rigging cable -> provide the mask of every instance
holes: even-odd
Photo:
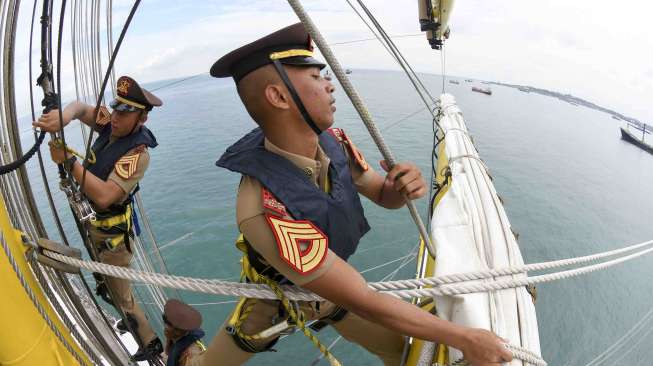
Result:
[[[369,111],[346,75],[339,62],[329,47],[326,41],[317,28],[298,0],[288,0],[288,2],[304,25],[307,31],[315,41],[340,83],[362,120],[382,155],[390,167],[395,165],[395,158],[373,120]],[[431,241],[421,217],[418,212],[414,201],[406,199],[406,205],[421,237],[427,245],[430,253],[434,258],[436,254],[435,248]]]
[[[369,11],[362,1],[357,0],[359,4],[373,23],[377,30],[381,36],[378,35],[351,2],[350,0],[345,0],[349,5],[368,28],[375,36],[388,52],[395,60],[404,71],[407,76],[425,105],[432,112],[432,107],[427,100],[420,88],[421,87],[434,104],[435,100],[421,81],[403,55],[398,49],[394,43]]]
[[[122,30],[112,54],[108,65],[96,104],[94,114],[97,117],[103,98],[105,89],[109,79],[116,58],[125,36],[141,0],[136,0],[133,5]],[[90,154],[93,132],[92,128],[87,139],[85,158],[82,164],[84,167],[80,184],[80,188],[83,192],[87,169],[85,167]]]

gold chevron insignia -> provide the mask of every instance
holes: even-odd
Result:
[[[98,109],[98,114],[96,120],[96,125],[101,126],[105,126],[111,119],[111,114],[105,106],[101,106],[99,110]]]
[[[124,179],[128,179],[135,173],[140,155],[141,154],[136,154],[128,155],[124,156],[116,162],[114,167],[116,172],[118,176]]]
[[[270,225],[275,236],[280,254],[283,260],[289,264],[294,270],[301,274],[307,274],[318,268],[327,256],[328,250],[328,238],[312,222],[305,220],[287,220],[271,215],[265,215]]]

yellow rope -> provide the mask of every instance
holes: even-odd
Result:
[[[268,285],[278,298],[289,315],[289,317],[309,340],[314,344],[329,362],[331,366],[340,366],[341,364],[335,357],[306,326],[303,312],[300,310],[296,311],[277,282],[264,275],[259,274],[254,267],[250,265],[247,253],[248,249],[243,236],[241,234],[236,243],[237,248],[243,251],[244,255],[241,260],[243,274],[251,281],[255,283],[264,284]],[[232,318],[233,322],[230,322],[235,331],[238,336],[248,340],[261,338],[257,335],[246,335],[241,332],[240,327],[253,308],[254,302],[253,302],[243,309],[241,314],[237,315],[244,304],[246,299],[242,299],[233,314],[237,319]]]
[[[87,156],[83,155],[72,148],[68,146],[66,146],[66,151],[84,160]],[[90,153],[91,156],[87,159],[85,160],[87,161],[91,164],[95,164],[96,162],[96,158],[95,154],[93,150],[91,150]],[[56,139],[54,140],[53,140],[55,147],[59,148],[63,148],[63,143],[61,139]]]

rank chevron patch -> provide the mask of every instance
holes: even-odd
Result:
[[[271,215],[266,215],[267,220],[270,225],[275,236],[281,257],[296,271],[301,274],[307,274],[318,268],[327,256],[328,250],[328,239],[312,222],[305,220],[287,220]]]
[[[105,106],[101,106],[96,117],[96,125],[101,126],[105,126],[111,119],[111,114]]]
[[[114,167],[117,175],[124,179],[129,179],[135,172],[137,167],[140,154],[136,153],[138,154],[133,154],[124,156],[116,162]]]

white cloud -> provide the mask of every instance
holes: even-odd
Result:
[[[532,2],[513,0],[497,1],[468,0],[457,2],[451,20],[452,35],[446,46],[446,69],[448,74],[531,85],[570,93],[643,120],[653,120],[653,111],[648,107],[653,83],[653,70],[650,65],[653,54],[653,40],[650,36],[648,15],[653,9],[652,4],[633,0],[618,3],[591,0]],[[188,14],[194,3],[170,5],[166,2],[146,0],[139,10],[116,64],[118,74],[129,74],[142,81],[150,81],[205,72],[217,58],[228,51],[271,31],[297,21],[286,2],[250,1],[244,7],[241,2],[207,1],[201,3],[203,12]],[[345,2],[321,0],[304,2],[328,41],[336,42],[370,37],[370,33]],[[368,0],[365,2],[390,35],[418,33],[416,1]],[[376,41],[337,46],[333,49],[343,65],[356,68],[397,69],[396,65]],[[440,73],[440,54],[430,49],[423,37],[397,39],[396,43],[416,70],[423,72]],[[131,3],[124,0],[113,18],[117,25],[125,18]],[[170,15],[175,12],[184,17],[174,27],[156,28],[157,21],[172,25]],[[72,82],[65,82],[64,96],[74,98]],[[163,6],[172,6],[162,19],[154,16]],[[26,73],[26,66],[17,65],[17,79]],[[69,59],[64,65],[68,81],[71,65]],[[27,52],[18,52],[17,59],[24,63]],[[19,106],[25,111],[25,98],[18,98]]]

